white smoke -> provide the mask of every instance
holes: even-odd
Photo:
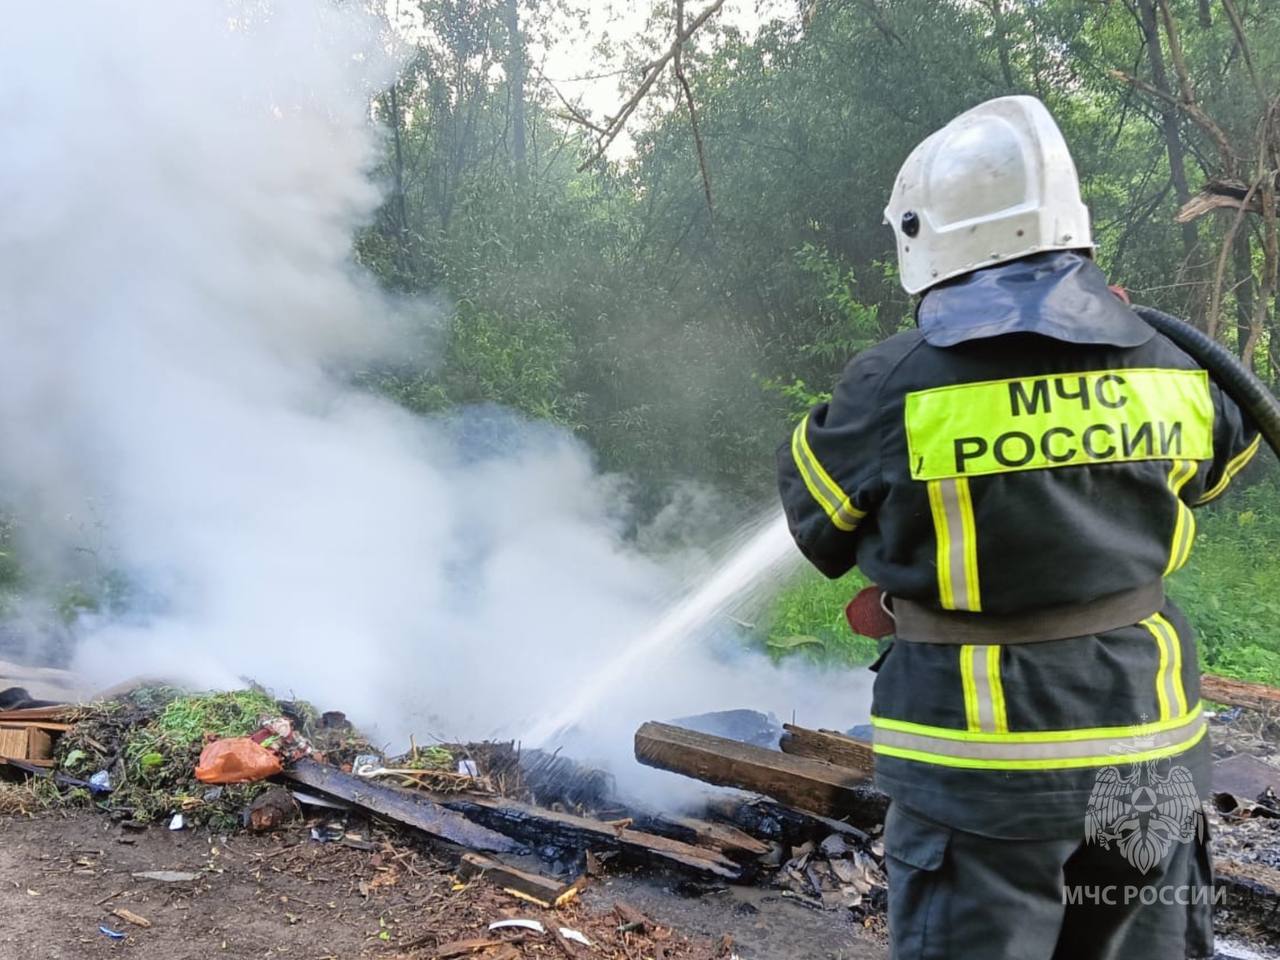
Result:
[[[79,623],[76,668],[99,685],[140,675],[172,675],[206,687],[235,686],[243,676],[348,713],[384,736],[519,736],[524,725],[578,695],[593,670],[650,623],[676,587],[669,571],[623,544],[624,487],[596,472],[583,446],[561,432],[492,410],[429,423],[350,385],[344,373],[404,348],[393,334],[406,318],[351,263],[351,238],[380,200],[369,178],[380,140],[369,119],[369,101],[396,70],[378,20],[347,3],[99,0],[15,7],[1,36],[0,279],[0,485],[51,565],[99,535],[106,565],[123,571],[133,588],[127,610]],[[751,706],[816,722],[852,724],[864,711],[860,680],[782,675],[761,658],[722,660],[692,645],[600,700],[596,752],[625,756],[636,721],[732,706]]]

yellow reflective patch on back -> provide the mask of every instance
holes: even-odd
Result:
[[[988,381],[936,388],[907,394],[905,414],[911,477],[924,481],[1099,463],[1178,459],[1195,461],[1212,459],[1213,404],[1206,370],[1122,369]]]

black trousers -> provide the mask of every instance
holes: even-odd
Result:
[[[1142,873],[1117,849],[1085,843],[1083,836],[1068,840],[1000,840],[968,833],[934,823],[894,803],[889,810],[884,837],[889,885],[889,919],[893,960],[1175,960],[1213,957],[1212,911],[1213,885],[1207,835],[1186,843],[1176,843],[1163,860]]]

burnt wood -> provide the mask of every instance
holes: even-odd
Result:
[[[546,809],[511,800],[472,794],[452,794],[432,797],[440,804],[494,830],[526,842],[531,847],[551,846],[594,851],[608,850],[619,851],[625,859],[644,863],[663,862],[726,879],[739,879],[742,872],[739,866],[719,852],[674,839],[650,834],[630,827]]]
[[[651,722],[643,725],[635,734],[635,753],[637,760],[646,765],[682,774],[711,784],[733,787],[763,794],[789,806],[829,817],[848,817],[856,823],[875,823],[884,816],[883,798],[870,785],[866,774],[822,761],[766,749],[661,723]]]
[[[498,853],[513,852],[524,849],[522,844],[503,834],[474,823],[455,811],[447,809],[418,791],[409,791],[372,782],[305,757],[286,769],[284,776],[291,780],[402,824],[473,850]]]

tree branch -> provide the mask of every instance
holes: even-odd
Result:
[[[714,207],[711,182],[692,91],[683,69],[682,42],[678,39],[674,58],[674,72],[684,93],[690,117],[691,128],[695,144],[709,216],[714,221]],[[676,34],[678,38],[684,33],[684,0],[676,0]]]
[[[599,161],[623,129],[627,121],[659,78],[665,68],[674,58],[684,43],[697,32],[706,21],[723,7],[725,0],[716,0],[691,21],[687,29],[678,32],[675,41],[664,55],[649,65],[638,88],[608,121],[606,133],[602,135],[590,157],[579,166],[579,172],[587,169]]]

